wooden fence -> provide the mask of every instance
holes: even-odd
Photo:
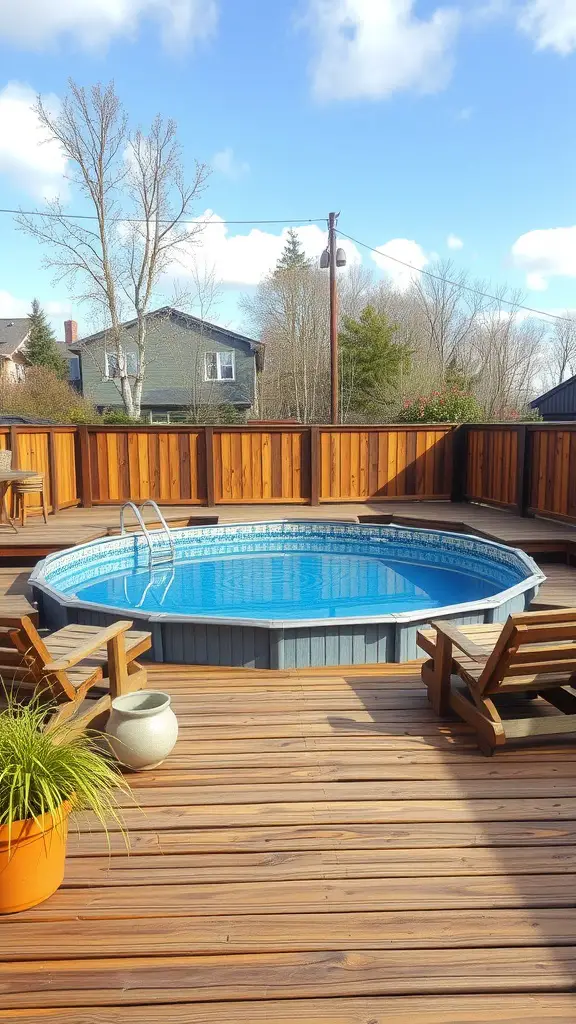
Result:
[[[0,427],[0,449],[11,448],[14,468],[33,469],[44,474],[48,506],[53,512],[76,505],[114,504],[151,498],[165,505],[209,506],[228,503],[315,504],[335,502],[384,502],[395,500],[472,500],[530,515],[552,516],[576,523],[576,424],[472,425],[308,426],[281,423],[238,426],[27,426]]]
[[[62,426],[50,427],[29,425],[20,427],[0,427],[0,450],[8,449],[12,451],[12,469],[33,469],[43,474],[47,507],[53,512],[80,504],[77,473],[77,439],[78,429],[73,426]],[[27,504],[32,507],[41,505],[39,495],[28,495]],[[10,490],[7,498],[11,500]]]
[[[528,490],[528,513],[576,521],[576,425],[563,425],[559,424],[543,425],[539,424],[529,430],[529,444],[530,476]]]
[[[165,505],[210,505],[230,503],[317,504],[324,502],[449,499],[452,488],[454,426],[323,427],[286,424],[231,426],[82,426],[78,427],[22,426],[0,428],[0,448],[12,448],[14,468],[33,469],[44,474],[49,508],[54,511],[75,505],[118,504],[128,500],[143,501],[149,497]]]
[[[526,426],[481,425],[465,427],[466,435],[466,481],[465,496],[468,500],[476,501],[521,511],[522,503],[524,452],[526,440]]]

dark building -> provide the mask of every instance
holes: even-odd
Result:
[[[573,376],[550,390],[530,403],[531,407],[539,411],[544,421],[567,421],[576,420],[576,376]]]

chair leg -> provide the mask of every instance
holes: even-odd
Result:
[[[22,492],[19,496],[21,517],[21,526],[25,528],[26,522],[26,494]]]
[[[428,698],[436,713],[441,716],[447,716],[451,710],[450,698],[452,659],[452,642],[442,634],[438,633],[433,663],[428,661],[422,668],[422,678],[428,690]]]
[[[43,487],[41,494],[43,516],[45,524],[47,524],[47,511],[45,491]]]
[[[112,699],[123,694],[130,692],[129,678],[124,635],[121,634],[108,641],[107,649],[108,657],[108,667],[110,691],[110,695]]]

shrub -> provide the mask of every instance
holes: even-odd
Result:
[[[94,812],[105,827],[107,818],[119,819],[114,798],[116,790],[130,793],[129,787],[112,759],[98,751],[89,735],[85,732],[73,738],[68,735],[65,722],[48,732],[44,731],[46,709],[37,698],[21,707],[9,693],[7,709],[0,714],[0,825],[10,825],[14,822],[31,818],[38,820],[43,814],[51,814],[57,821],[63,801],[69,801],[74,809],[88,808]]]
[[[98,420],[98,416],[92,404],[85,399],[66,381],[60,379],[53,370],[43,366],[27,366],[25,378],[22,382],[0,378],[0,411],[5,414],[20,415],[34,418],[47,419],[57,423],[92,422]]]
[[[105,424],[128,425],[142,423],[141,419],[129,416],[123,409],[106,409],[102,416],[102,420]]]
[[[413,423],[424,422],[438,423],[467,422],[478,422],[484,419],[480,405],[472,394],[458,386],[444,388],[433,392],[429,395],[419,396],[414,399],[405,401],[398,417],[399,422]]]

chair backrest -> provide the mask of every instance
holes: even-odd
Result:
[[[563,609],[558,611],[532,612],[511,615],[504,626],[500,637],[486,663],[478,682],[479,691],[489,693],[545,688],[568,684],[572,676],[576,674],[576,609]]]
[[[36,683],[43,683],[51,692],[55,699],[59,700],[63,697],[73,699],[76,694],[75,688],[70,682],[65,672],[52,672],[47,674],[44,670],[45,666],[54,660],[38,631],[29,616],[23,616],[19,628],[12,631],[10,635],[15,646],[25,658],[32,678]]]

